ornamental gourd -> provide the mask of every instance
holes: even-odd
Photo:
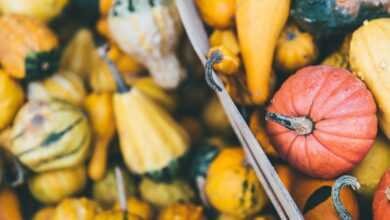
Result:
[[[101,207],[95,202],[86,198],[67,198],[62,201],[62,202],[58,204],[52,217],[51,220],[94,220],[97,215],[97,214],[101,212]]]
[[[76,167],[61,169],[45,172],[39,173],[29,178],[28,184],[30,191],[35,199],[45,204],[55,204],[59,202],[65,198],[73,195],[81,191],[84,187],[87,181],[87,178],[85,166],[83,164]]]
[[[4,129],[11,124],[16,114],[19,109],[23,104],[24,100],[24,93],[22,87],[15,81],[8,76],[4,71],[0,70],[0,108],[5,110],[0,114],[0,130]]]
[[[250,93],[255,104],[264,104],[270,98],[271,90],[271,85],[273,57],[278,38],[288,18],[290,5],[290,0],[269,1],[249,0],[236,0],[236,24],[240,47],[241,52],[246,73],[246,82]]]
[[[287,73],[290,73],[296,70],[305,66],[313,63],[317,59],[318,55],[318,49],[315,42],[314,37],[309,33],[301,31],[295,23],[289,23],[284,29],[279,37],[276,48],[275,53],[275,62],[277,66],[281,70]]]
[[[91,134],[87,119],[80,109],[62,101],[54,100],[52,101],[30,101],[21,108],[16,117],[14,123],[11,133],[12,142],[11,151],[26,166],[35,172],[39,172],[71,167],[82,163],[87,156],[89,149]]]
[[[136,1],[130,0],[115,0],[111,9],[108,19],[109,27],[111,32],[111,36],[123,51],[137,59],[146,66],[156,82],[162,87],[170,89],[177,87],[186,75],[177,58],[174,50],[178,41],[181,29],[178,13],[175,4],[173,0],[161,1],[146,1],[140,0]]]
[[[267,130],[281,157],[289,161],[291,165],[308,175],[324,178],[332,178],[349,171],[361,161],[369,151],[375,140],[377,132],[377,122],[375,101],[366,86],[357,78],[346,70],[327,66],[310,66],[302,69],[287,79],[275,94],[267,111]]]
[[[166,110],[155,102],[136,87],[129,88],[124,82],[116,67],[105,55],[105,48],[100,48],[101,55],[109,65],[112,73],[116,82],[117,92],[114,96],[113,101],[115,119],[119,136],[121,153],[129,170],[139,175],[147,175],[155,179],[162,180],[168,180],[174,177],[179,171],[179,159],[187,152],[190,142],[189,136],[185,131],[172,117]]]
[[[293,2],[291,9],[291,15],[301,26],[310,31],[319,35],[332,35],[345,33],[360,25],[366,20],[378,17],[388,16],[390,11],[389,12],[390,1],[386,0],[353,0],[298,0]]]
[[[4,188],[0,190],[0,219],[3,220],[21,220],[23,219],[22,214],[22,212],[19,200],[16,193],[12,190],[7,188]]]
[[[387,18],[373,20],[368,22],[353,33],[350,49],[350,55],[349,59],[352,71],[365,82],[367,86],[373,94],[378,105],[379,111],[379,119],[380,125],[387,138],[390,139],[390,102],[388,101],[390,97],[390,54],[388,53],[390,48],[390,39],[387,31],[390,30],[390,19]]]
[[[27,0],[0,0],[0,11],[5,14],[11,14],[9,13],[25,15],[36,18],[43,21],[49,21],[60,14],[65,6],[68,4],[69,0],[37,0],[33,1]]]
[[[373,204],[372,202],[373,216],[373,220],[387,220],[390,215],[390,169],[388,169],[385,173],[381,179],[381,180],[374,195]]]
[[[207,175],[204,190],[209,203],[220,212],[244,219],[252,216],[261,210],[266,204],[267,200],[263,189],[255,174],[254,170],[245,164],[245,158],[244,151],[240,148],[226,148],[221,150],[217,156],[212,161],[207,171]]]
[[[59,53],[57,48],[58,44],[58,40],[55,34],[43,23],[31,17],[9,14],[11,15],[2,15],[0,18],[0,42],[4,42],[0,44],[0,62],[6,72],[17,79],[24,79],[27,81],[41,79],[55,72],[59,65]]]
[[[236,4],[236,0],[196,0],[195,2],[199,10],[203,20],[209,25],[214,28],[219,29],[225,29],[231,27],[234,23]]]
[[[37,81],[29,83],[27,91],[29,100],[42,100],[59,99],[68,102],[73,105],[81,107],[84,101],[86,95],[86,91],[83,80],[78,74],[68,71],[62,71],[57,73],[42,81]]]
[[[203,214],[203,209],[201,206],[197,206],[193,204],[189,203],[177,203],[165,208],[166,209],[162,209],[158,217],[158,220],[174,220],[172,219],[179,220],[204,220],[206,219],[204,215]]]

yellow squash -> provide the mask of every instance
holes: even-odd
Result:
[[[106,172],[108,148],[111,140],[115,133],[115,123],[112,123],[115,121],[112,103],[112,95],[108,93],[96,94],[98,93],[92,93],[86,98],[84,106],[87,113],[89,117],[93,133],[94,141],[93,154],[88,166],[88,174],[91,179],[95,180],[99,180],[105,176]]]
[[[356,74],[367,86],[375,97],[379,112],[378,111],[380,125],[386,136],[390,139],[390,57],[390,18],[381,18],[365,22],[365,24],[354,32],[351,41],[349,58],[350,64],[354,74]]]
[[[0,190],[0,219],[3,220],[22,220],[22,214],[20,205],[19,200],[16,194],[13,190],[4,188]]]
[[[0,12],[7,14],[17,14],[30,16],[38,19],[44,21],[49,21],[60,14],[65,6],[68,4],[69,0],[33,0],[35,1],[27,0],[0,0]]]
[[[235,32],[233,30],[229,29],[225,30],[214,30],[210,36],[209,41],[211,47],[223,46],[226,48],[227,48],[236,55],[240,54],[240,50],[237,37]]]
[[[235,4],[236,0],[195,0],[198,7],[203,20],[209,25],[214,28],[221,29],[226,29],[234,24],[235,10]]]
[[[113,102],[115,118],[120,141],[120,148],[126,164],[130,171],[140,175],[146,174],[156,179],[164,179],[174,177],[178,170],[178,159],[184,155],[187,151],[190,143],[189,136],[185,131],[172,117],[166,110],[136,87],[130,88],[126,85],[116,67],[105,55],[102,47],[101,50],[102,56],[109,64],[111,71],[115,77],[118,91],[114,96]]]
[[[254,170],[245,164],[245,156],[243,150],[240,148],[224,148],[220,152],[211,163],[208,169],[205,187],[205,192],[210,203],[214,207],[219,211],[226,214],[241,218],[247,218],[252,216],[261,210],[266,204],[267,199],[261,185],[256,176]]]
[[[11,15],[2,15],[0,18],[0,43],[0,62],[7,74],[19,79],[24,79],[27,81],[41,79],[55,72],[58,68],[59,56],[57,48],[58,44],[57,36],[43,23],[36,19],[26,16],[10,14]]]
[[[83,103],[84,99],[86,95],[86,91],[83,80],[78,74],[68,71],[62,71],[42,81],[38,81],[29,83],[28,88],[28,100],[43,100],[58,99],[66,101],[73,105],[81,107]]]
[[[55,208],[51,207],[46,207],[44,208],[43,208],[37,211],[34,215],[33,220],[52,220],[52,216],[53,217],[55,212]]]
[[[33,176],[29,178],[28,186],[34,198],[41,202],[45,204],[54,204],[59,202],[63,199],[67,197],[71,196],[81,191],[84,187],[86,183],[87,179],[86,174],[86,170],[84,164],[79,166],[40,173]]]
[[[8,76],[4,71],[0,70],[0,109],[4,109],[0,115],[0,130],[4,129],[11,124],[16,114],[19,109],[23,104],[24,100],[24,93],[22,87],[15,81]]]
[[[190,203],[177,203],[163,209],[160,213],[158,217],[158,220],[204,220],[206,219],[203,213],[203,208],[200,206],[195,205]]]
[[[239,57],[238,56],[234,54],[234,52],[227,48],[223,46],[219,46],[217,47],[213,47],[209,50],[208,57],[215,56],[215,55],[219,56],[219,60],[214,63],[213,68],[219,73],[229,75],[237,74],[239,70],[241,62]]]
[[[277,66],[283,71],[289,73],[293,72],[305,66],[313,63],[317,59],[318,55],[318,49],[315,42],[314,37],[309,33],[301,31],[298,26],[293,23],[289,23],[284,29],[281,34],[278,40],[275,53],[275,61]]]
[[[248,88],[255,104],[263,104],[270,98],[270,89],[274,51],[277,43],[278,38],[288,18],[290,5],[290,0],[269,1],[257,0],[236,0],[236,23],[242,57],[246,72]]]
[[[69,199],[65,199],[56,207],[55,212],[51,220],[95,220],[96,215],[101,212],[101,209],[96,202],[89,200],[85,198],[67,198]]]

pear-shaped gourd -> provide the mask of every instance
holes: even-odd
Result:
[[[148,68],[157,83],[161,86],[168,89],[177,87],[181,80],[186,77],[183,69],[180,65],[174,50],[179,38],[181,28],[178,13],[173,0],[114,0],[108,19],[109,26],[112,37],[123,51],[132,56]]]
[[[171,116],[167,111],[135,87],[129,89],[125,84],[114,64],[106,58],[104,48],[100,48],[100,52],[103,58],[108,62],[117,84],[118,92],[114,95],[113,102],[115,119],[120,141],[120,148],[126,164],[130,171],[140,175],[147,174],[158,179],[174,176],[178,166],[178,159],[186,153],[190,142],[188,134],[185,131]]]

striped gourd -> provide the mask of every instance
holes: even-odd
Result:
[[[86,93],[85,87],[82,78],[78,74],[68,71],[63,71],[52,76],[42,81],[29,83],[28,88],[28,100],[41,100],[60,99],[68,102],[72,104],[80,107],[83,103]]]
[[[114,0],[108,19],[109,27],[112,37],[123,51],[132,56],[148,68],[154,79],[159,85],[165,88],[175,88],[186,75],[175,54],[175,47],[179,39],[181,29],[178,13],[175,6],[174,0]]]
[[[11,151],[27,167],[36,172],[46,171],[74,166],[83,162],[87,155],[89,149],[91,134],[87,119],[81,110],[65,102],[56,100],[50,101],[30,101],[21,108],[16,117],[12,130],[12,142]]]

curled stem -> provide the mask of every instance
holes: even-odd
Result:
[[[343,175],[336,180],[334,185],[332,187],[332,197],[333,205],[336,210],[337,213],[342,220],[352,220],[352,216],[351,215],[345,207],[342,202],[340,196],[341,189],[347,186],[351,187],[354,190],[358,190],[360,187],[360,185],[356,178],[352,176],[348,175]]]
[[[223,90],[222,89],[215,81],[213,77],[213,65],[218,63],[222,61],[222,54],[218,51],[214,51],[216,52],[212,53],[206,63],[205,70],[206,70],[205,74],[205,78],[208,85],[214,90],[219,92]]]

